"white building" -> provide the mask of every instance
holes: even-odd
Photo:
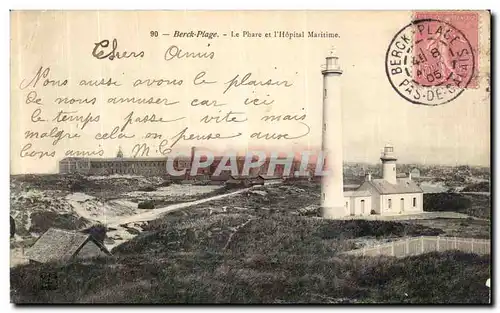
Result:
[[[370,174],[368,174],[366,180],[355,192],[369,192],[371,195],[371,206],[370,213],[375,214],[386,215],[403,214],[423,212],[423,190],[411,179],[411,175],[405,178],[396,178],[396,163],[397,159],[394,154],[394,149],[391,145],[386,145],[381,159],[383,166],[383,178],[379,179],[372,179]],[[355,209],[354,212],[361,211]],[[346,197],[346,192],[343,196]]]

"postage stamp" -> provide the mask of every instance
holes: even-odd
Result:
[[[386,73],[393,88],[404,98],[410,102],[417,104],[433,106],[447,103],[457,98],[468,88],[477,88],[478,52],[478,19],[473,12],[466,12],[457,17],[443,12],[419,12],[414,14],[414,20],[399,31],[393,38],[386,53]]]

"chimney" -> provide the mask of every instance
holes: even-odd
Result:
[[[369,173],[365,175],[365,181],[371,181],[372,180],[371,173]]]

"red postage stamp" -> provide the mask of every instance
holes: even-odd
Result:
[[[415,61],[413,74],[416,81],[423,86],[452,84],[464,88],[477,88],[477,83],[479,46],[478,42],[479,26],[478,12],[469,11],[435,11],[431,12],[414,12],[414,21],[424,21],[417,25],[414,40],[414,50]]]
[[[397,32],[389,45],[386,55],[386,73],[392,86],[402,97],[415,104],[433,106],[445,104],[459,97],[466,89],[478,87],[479,19],[477,12],[463,11],[435,11],[431,12],[414,12],[412,21]]]

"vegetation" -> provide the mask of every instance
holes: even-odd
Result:
[[[140,255],[98,260],[93,263],[83,262],[67,266],[54,264],[44,265],[28,265],[12,269],[11,280],[11,298],[14,303],[488,303],[488,289],[483,283],[491,276],[489,256],[479,256],[457,252],[433,253],[403,259],[340,257],[325,258],[314,255],[266,254],[236,257],[218,253],[194,252],[172,254],[168,258],[151,255]]]
[[[139,202],[138,205],[138,209],[146,209],[148,210],[153,209],[155,208],[155,204],[154,201],[150,200],[146,200],[148,201]]]
[[[472,216],[490,219],[491,209],[490,195],[477,195],[454,193],[437,193],[435,194],[425,194],[424,197],[423,209],[428,212],[435,211],[450,211],[462,213]]]
[[[11,300],[15,303],[487,303],[489,289],[483,284],[491,275],[490,255],[481,256],[454,251],[428,254],[400,259],[388,257],[356,257],[341,253],[356,248],[363,241],[391,240],[406,236],[435,235],[446,235],[455,230],[445,229],[443,225],[405,222],[353,220],[328,220],[296,215],[300,209],[319,204],[319,184],[303,182],[255,189],[241,193],[230,198],[216,200],[171,213],[142,227],[144,232],[112,250],[113,257],[93,260],[86,260],[71,264],[30,264],[11,268]],[[490,217],[489,197],[478,195],[432,194],[424,196],[424,208],[428,211],[447,210]],[[102,225],[93,225],[88,232],[102,235]],[[55,216],[45,216],[35,225],[48,225],[48,218],[56,220]],[[474,226],[475,221],[462,220],[455,223],[459,227],[464,223]],[[226,191],[219,189],[205,197]]]
[[[99,224],[95,224],[88,228],[82,231],[83,233],[87,233],[91,235],[97,240],[103,243],[106,238],[107,229],[105,225],[98,223]]]
[[[38,211],[31,214],[31,222],[29,232],[40,233],[44,233],[50,228],[55,228],[71,230],[77,230],[82,228],[89,224],[89,221],[77,215],[68,213],[69,214],[63,214],[51,211]]]
[[[489,181],[484,181],[486,182],[481,182],[473,184],[471,184],[465,187],[462,191],[463,192],[490,192],[490,185]]]
[[[12,217],[11,215],[10,218],[10,238],[13,238],[14,237],[16,232],[15,225],[15,221]]]
[[[414,303],[431,302],[484,303],[488,301],[488,290],[483,288],[484,282],[489,276],[489,258],[459,253],[432,254],[404,259],[383,258],[361,258],[339,254],[355,247],[355,241],[364,238],[396,238],[404,236],[435,235],[442,233],[439,229],[394,222],[355,220],[346,221],[321,219],[250,211],[246,213],[228,212],[190,216],[181,213],[148,224],[147,231],[114,249],[112,258],[81,262],[64,266],[60,264],[29,265],[13,268],[11,274],[12,300],[17,303],[208,303],[354,303],[393,302]]]

